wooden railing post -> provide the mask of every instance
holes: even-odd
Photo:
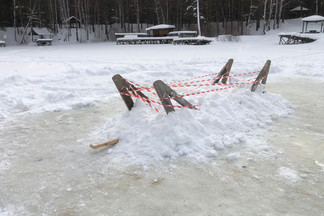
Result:
[[[153,85],[158,95],[167,114],[170,112],[174,112],[175,110],[172,105],[172,101],[168,98],[171,97],[177,102],[181,105],[183,106],[190,107],[194,107],[189,102],[180,96],[177,92],[173,90],[162,81],[160,80],[156,80]]]
[[[231,70],[232,64],[233,66],[233,61],[234,61],[233,59],[229,59],[225,66],[222,69],[218,74],[215,81],[212,83],[214,84],[218,83],[220,80],[221,79],[222,79],[222,83],[225,84],[226,84],[229,74]]]
[[[252,85],[251,90],[252,92],[256,92],[255,91],[257,87],[260,83],[260,82],[265,85],[267,80],[267,78],[269,71],[271,63],[270,59],[269,61],[268,59],[266,63],[264,66],[257,77],[254,84]]]
[[[129,92],[133,92],[136,95],[137,92],[138,95],[143,98],[144,98],[146,102],[150,103],[147,96],[145,95],[140,91],[133,85],[126,81],[121,75],[117,74],[113,76],[112,79],[116,86],[124,102],[128,109],[129,110],[133,109],[134,103],[132,99],[130,95],[129,97]],[[137,91],[135,93],[134,91]]]

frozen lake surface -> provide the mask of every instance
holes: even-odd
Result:
[[[174,46],[170,45],[126,46],[117,46],[113,44],[91,44],[44,47],[9,47],[0,50],[0,201],[0,215],[216,215],[323,215],[324,191],[323,177],[324,171],[323,91],[324,63],[323,41],[295,46],[277,46],[277,36],[252,37],[242,37],[238,43],[215,43],[208,46]],[[157,114],[141,105],[128,113],[111,80],[114,74],[119,73],[132,80],[151,85],[157,79],[172,81],[218,72],[229,58],[234,58],[233,75],[260,70],[267,59],[272,59],[272,64],[265,94],[249,92],[247,87],[207,97],[193,98],[193,102],[203,104],[200,112],[181,111],[169,117]],[[95,150],[89,148],[89,144],[115,138],[109,135],[121,135],[121,141],[114,147]],[[166,130],[150,130],[137,138],[137,132],[150,125],[158,128],[164,126]],[[172,128],[178,129],[180,136],[166,133]],[[175,124],[183,117],[190,124]],[[127,128],[127,117],[136,123]],[[168,118],[173,124],[165,127]],[[159,154],[162,147],[166,154]]]
[[[244,157],[232,162],[225,160],[223,155],[207,163],[192,162],[188,160],[165,161],[157,164],[126,166],[109,163],[109,155],[106,148],[95,152],[86,145],[80,145],[77,140],[82,139],[94,127],[104,123],[104,119],[111,117],[110,114],[125,111],[121,100],[111,101],[113,105],[102,104],[98,106],[62,112],[55,112],[33,115],[8,124],[0,134],[1,151],[9,153],[10,168],[1,171],[0,184],[2,211],[4,215],[135,215],[281,215],[321,215],[323,211],[324,171],[323,162],[323,100],[317,100],[324,97],[323,91],[319,91],[322,84],[310,80],[286,79],[281,82],[268,84],[268,91],[280,92],[295,105],[295,111],[289,118],[279,119],[269,128],[261,131],[257,130],[255,136],[261,136],[270,144],[267,157],[253,153],[248,157]],[[236,150],[242,154],[256,150],[245,146]]]

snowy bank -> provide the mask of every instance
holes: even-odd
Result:
[[[201,110],[181,109],[168,115],[162,114],[157,114],[138,99],[135,107],[131,111],[124,114],[120,117],[116,117],[108,121],[105,126],[100,129],[91,136],[103,139],[108,139],[119,138],[121,141],[108,151],[113,162],[120,163],[126,163],[126,161],[133,163],[148,163],[181,157],[196,161],[207,161],[216,157],[220,154],[229,154],[227,158],[230,161],[236,160],[240,155],[232,152],[238,147],[244,145],[258,145],[250,136],[255,133],[256,129],[265,127],[267,125],[272,123],[272,116],[286,117],[290,111],[290,106],[288,102],[280,96],[269,93],[265,93],[257,92],[253,93],[246,87],[240,88],[217,94],[213,94],[198,100],[201,104]]]

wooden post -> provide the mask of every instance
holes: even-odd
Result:
[[[254,84],[252,85],[251,90],[252,92],[256,92],[255,91],[257,87],[260,83],[261,80],[261,83],[265,85],[267,80],[267,78],[269,71],[271,63],[270,59],[269,61],[268,59],[266,63],[264,66],[257,77]]]
[[[214,84],[218,83],[222,77],[222,83],[225,84],[226,84],[229,74],[231,70],[232,64],[233,66],[233,61],[234,61],[233,59],[229,59],[225,66],[222,69],[218,74],[216,80],[212,83]]]
[[[126,81],[121,75],[117,74],[113,76],[112,79],[116,86],[124,102],[128,109],[129,110],[133,109],[134,103],[132,99],[129,95],[127,95],[130,91],[134,93],[135,94],[134,90],[135,91],[136,91],[139,96],[143,98],[145,98],[146,102],[150,103],[147,96],[145,95],[140,91],[133,85]]]
[[[186,100],[180,96],[177,92],[173,90],[162,81],[160,80],[156,80],[153,85],[158,95],[167,114],[170,112],[174,112],[175,111],[172,105],[172,101],[168,98],[171,97],[182,106],[192,107],[192,104],[191,104]]]
[[[116,86],[124,102],[128,109],[129,110],[131,110],[134,105],[134,103],[131,97],[127,95],[123,94],[126,93],[128,93],[128,87],[127,89],[128,84],[123,78],[123,77],[118,74],[115,74],[112,79]]]

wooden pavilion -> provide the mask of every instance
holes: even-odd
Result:
[[[303,23],[302,29],[302,33],[314,33],[324,32],[324,18],[323,16],[315,15],[311,15],[313,16],[306,17],[302,19]],[[311,29],[313,30],[308,30],[308,24],[311,23],[319,23],[319,22],[321,23],[320,30],[319,32],[317,30]]]
[[[305,17],[309,15],[310,15],[310,10],[308,8],[301,6],[297,6],[299,7],[296,7],[290,10],[289,13],[289,18],[294,18]]]

